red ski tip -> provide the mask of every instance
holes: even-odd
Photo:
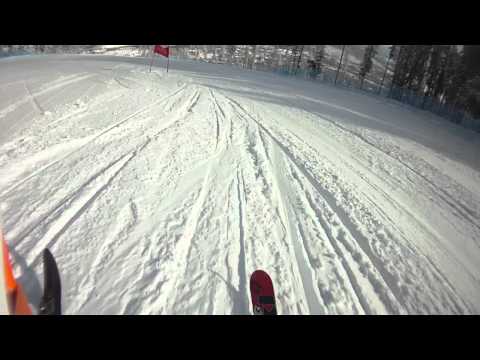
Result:
[[[272,281],[269,275],[265,271],[261,270],[257,270],[252,273],[250,280],[250,286],[251,298],[253,309],[254,314],[269,315],[276,315],[276,306],[275,295]]]

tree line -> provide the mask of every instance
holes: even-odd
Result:
[[[391,98],[400,100],[405,90],[424,98],[425,102],[429,99],[433,99],[442,104],[466,110],[475,117],[480,117],[480,45],[390,45],[385,53],[385,46],[380,49],[380,45],[361,46],[352,45],[171,45],[173,54],[182,55],[195,58],[204,58],[208,53],[209,61],[233,64],[248,69],[281,69],[287,73],[295,75],[301,70],[307,73],[311,78],[317,78],[326,68],[336,73],[335,80],[341,73],[356,77],[360,88],[364,86],[365,81],[370,75],[370,81],[378,84],[379,89],[386,87]],[[96,45],[3,45],[3,49],[9,51],[26,51],[40,53],[66,53],[95,51]],[[359,64],[352,64],[350,59],[352,54],[361,60]],[[136,45],[142,49],[147,51],[150,45]],[[381,56],[378,50],[383,50],[386,56]]]
[[[480,116],[480,46],[438,45],[394,45],[391,49],[391,55],[395,60],[395,66],[391,86],[414,91],[426,99],[430,97],[453,107],[463,108],[476,117]],[[399,97],[398,92],[391,97]]]
[[[399,99],[405,90],[424,98],[424,102],[432,99],[443,105],[466,110],[475,117],[480,117],[480,45],[390,45],[386,57],[379,56],[379,45],[368,45],[364,48],[360,63],[355,67],[348,63],[354,46],[344,45],[334,46],[341,51],[336,57],[326,55],[326,45],[270,45],[266,46],[256,45],[209,45],[202,48],[204,54],[209,51],[213,54],[213,61],[218,61],[236,64],[248,69],[252,69],[259,66],[274,69],[281,68],[294,75],[301,69],[307,70],[312,78],[316,78],[327,67],[336,69],[336,76],[350,68],[349,73],[357,77],[360,89],[364,86],[364,82],[373,71],[383,66],[382,71],[374,77],[380,89],[389,82],[388,90],[390,98]],[[197,49],[198,58],[198,45],[191,45],[189,49]],[[403,91],[393,91],[399,89]]]

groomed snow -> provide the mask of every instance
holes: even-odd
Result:
[[[457,127],[433,115],[378,98],[315,83],[229,67],[172,59],[168,75],[164,71],[165,59],[158,58],[150,74],[145,59],[98,56],[23,56],[0,60],[0,195],[2,224],[15,264],[15,272],[34,305],[41,296],[42,271],[41,251],[50,247],[61,270],[65,314],[250,314],[248,277],[256,268],[267,270],[274,281],[279,314],[480,314],[480,143],[478,134]]]

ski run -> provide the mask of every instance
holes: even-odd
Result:
[[[267,271],[274,282],[278,314],[480,314],[480,136],[435,116],[386,99],[317,83],[219,65],[172,59],[167,74],[162,59],[148,72],[148,59],[96,56],[20,56],[0,60],[0,208],[2,227],[11,252],[15,273],[33,305],[38,303],[42,293],[42,251],[49,247],[61,271],[64,314],[251,314],[248,279],[257,268]]]

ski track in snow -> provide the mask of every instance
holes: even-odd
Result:
[[[274,280],[279,314],[467,314],[480,312],[480,225],[479,188],[467,179],[448,174],[448,164],[479,178],[478,169],[469,168],[450,159],[441,169],[436,166],[441,156],[427,147],[393,134],[413,132],[401,123],[361,111],[334,99],[327,93],[289,96],[289,89],[262,92],[263,87],[277,83],[253,79],[247,71],[235,75],[249,77],[250,84],[217,79],[208,65],[173,62],[173,71],[167,75],[158,69],[149,74],[144,65],[72,57],[67,70],[38,85],[38,81],[10,81],[0,86],[20,89],[0,110],[0,120],[9,122],[14,114],[31,123],[0,146],[0,198],[5,235],[17,255],[15,271],[20,274],[28,295],[39,297],[36,288],[41,275],[40,254],[46,246],[54,252],[62,272],[66,314],[250,314],[248,275],[258,268],[268,271]],[[282,96],[282,103],[269,102],[267,94]],[[379,130],[373,124],[392,127],[392,134]]]
[[[77,75],[72,75],[45,85],[39,91],[32,93],[24,82],[25,89],[27,90],[28,94],[27,96],[11,104],[0,111],[0,118],[4,117],[26,103],[33,100],[37,108],[41,108],[38,103],[36,99],[38,96],[46,94],[53,91],[72,84],[92,77],[92,75],[88,74],[79,74]]]

